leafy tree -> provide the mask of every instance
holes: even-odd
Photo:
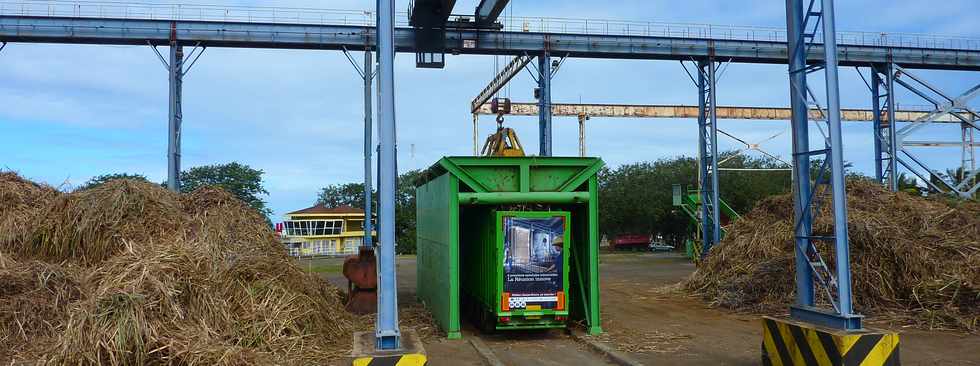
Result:
[[[416,207],[415,186],[419,181],[423,172],[419,170],[413,170],[398,176],[397,188],[395,198],[395,220],[396,252],[400,254],[412,254],[416,252]],[[364,188],[363,183],[347,183],[343,184],[333,184],[321,189],[317,201],[328,207],[348,206],[364,208],[363,196]],[[377,214],[377,195],[375,191],[373,206]]]
[[[364,209],[364,183],[347,183],[345,184],[333,184],[326,187],[322,188],[318,196],[317,202],[323,204],[328,207],[332,207],[349,206]]]
[[[829,163],[823,172],[822,176],[820,176],[824,161],[823,159],[810,159],[810,179],[814,180],[819,177],[826,182],[831,179],[831,172]],[[863,177],[861,173],[852,171],[853,167],[852,163],[844,161],[844,168],[845,178],[856,178]]]
[[[195,167],[181,173],[181,191],[187,193],[204,186],[215,186],[225,189],[267,217],[272,211],[266,207],[266,202],[261,199],[259,195],[268,195],[268,191],[264,188],[262,178],[264,172],[236,162]]]
[[[397,184],[395,217],[396,247],[397,254],[415,254],[417,249],[416,236],[416,184],[420,182],[423,175],[423,170],[412,170],[399,176]]]
[[[924,188],[919,186],[916,178],[910,175],[903,173],[899,173],[897,180],[899,190],[915,195],[920,196],[923,194]]]
[[[611,237],[620,234],[661,234],[668,242],[679,243],[686,234],[688,221],[685,213],[676,211],[672,204],[672,185],[696,186],[697,176],[697,160],[689,157],[677,157],[677,158],[623,165],[615,169],[603,169],[599,174],[599,215],[601,231]]]
[[[786,193],[791,190],[792,174],[790,170],[764,170],[760,171],[719,171],[719,183],[720,197],[738,213],[743,214],[754,208],[756,202],[771,195]],[[784,164],[771,160],[749,157],[742,155],[735,155],[730,157],[724,166],[729,167],[747,169],[770,169],[785,168]],[[725,156],[731,153],[724,153],[721,158],[729,158]]]
[[[669,243],[678,245],[691,234],[688,215],[672,205],[672,184],[680,184],[685,188],[696,188],[699,174],[697,159],[689,157],[676,157],[669,159],[624,165],[614,169],[605,169],[599,173],[599,215],[601,231],[609,237],[621,234],[659,234]],[[732,171],[720,170],[718,174],[719,180],[719,196],[737,212],[742,213],[749,211],[759,200],[770,195],[788,192],[791,187],[791,175],[789,171]],[[733,152],[720,153],[721,160],[726,160],[724,167],[732,168],[769,169],[781,167],[781,163],[738,155]]]
[[[119,179],[126,179],[142,181],[147,182],[148,180],[144,175],[140,174],[116,173],[112,174],[106,174],[97,176],[92,178],[82,185],[76,189],[78,190],[82,190],[94,188],[99,186],[109,181]]]

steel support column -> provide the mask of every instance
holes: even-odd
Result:
[[[813,306],[815,302],[813,271],[809,264],[807,254],[810,243],[807,237],[812,229],[812,217],[810,209],[806,204],[809,200],[811,187],[810,178],[809,132],[807,100],[805,96],[807,92],[806,65],[805,42],[802,36],[804,32],[802,0],[787,0],[787,35],[789,55],[789,66],[792,146],[793,158],[793,172],[792,186],[794,206],[795,269],[796,275],[796,306]]]
[[[853,315],[849,254],[849,242],[847,222],[846,196],[839,93],[838,59],[835,24],[834,0],[823,0],[823,31],[825,51],[825,79],[827,99],[827,114],[829,129],[830,151],[827,155],[830,161],[832,198],[834,222],[834,241],[838,288],[838,312],[846,317]]]
[[[176,22],[171,22],[171,31],[169,45],[169,60],[162,55],[155,45],[148,43],[168,73],[169,95],[168,128],[168,150],[167,154],[168,168],[167,188],[175,192],[180,192],[181,146],[182,108],[182,89],[183,79],[207,48],[197,42],[191,52],[186,55],[186,59],[191,60],[189,64],[185,63],[185,55],[182,44],[177,39]]]
[[[976,144],[975,139],[975,129],[971,126],[965,123],[961,123],[962,138],[962,161],[961,166],[962,168],[960,180],[965,180],[970,173],[977,170],[976,163],[976,157],[975,148]],[[977,116],[973,116],[974,118],[972,119],[973,125],[978,125],[978,121],[980,121]]]
[[[539,115],[539,156],[552,156],[552,125],[551,102],[551,80],[552,72],[550,55],[546,50],[538,57],[538,61]]]
[[[882,97],[880,89],[881,79],[877,71],[877,66],[872,66],[871,71],[871,82],[869,86],[872,96],[872,120],[873,142],[875,169],[875,178],[880,183],[884,183],[886,172],[884,168],[883,147],[883,133],[881,125],[883,121],[881,117],[882,106],[881,99]]]
[[[170,45],[169,74],[169,119],[168,126],[168,176],[167,185],[170,190],[176,192],[180,192],[181,147],[182,103],[183,64],[184,56],[183,47],[173,39]]]
[[[964,197],[973,197],[980,186],[980,178],[978,178],[980,171],[977,170],[976,161],[976,155],[975,128],[972,126],[977,126],[980,121],[980,116],[973,115],[972,124],[962,123],[961,128],[962,135],[961,140],[961,153],[962,157],[961,168],[959,173],[957,189],[961,192],[960,195]]]
[[[886,152],[889,156],[888,165],[888,186],[893,192],[899,189],[898,184],[900,173],[898,169],[898,157],[897,155],[900,144],[897,131],[897,120],[896,112],[897,108],[895,90],[895,78],[894,65],[890,62],[885,70],[887,71],[885,85],[887,88],[887,96],[886,100],[887,106],[887,116],[888,120],[887,125],[887,148]]]
[[[890,64],[876,64],[871,67],[872,81],[871,80],[873,115],[873,131],[875,154],[875,171],[877,180],[893,191],[898,191],[898,162],[896,158],[898,143],[896,131],[896,119],[894,87],[894,67]]]
[[[797,284],[797,301],[790,311],[792,318],[838,329],[852,330],[862,328],[860,315],[853,314],[852,305],[846,203],[841,137],[837,51],[833,0],[811,0],[807,8],[802,0],[786,0],[787,38],[789,42],[789,68],[792,114],[794,173],[795,229]],[[819,108],[826,121],[828,135],[823,139],[825,146],[823,150],[810,150],[807,126],[808,102]],[[832,236],[817,236],[812,231],[813,216],[828,195],[827,189],[819,189],[829,183],[834,226]],[[825,74],[826,110],[815,100],[816,94],[806,85],[806,74],[823,68]],[[835,272],[828,267],[814,243],[817,239],[831,241],[835,252]],[[823,43],[825,64],[807,65],[806,51],[812,43]],[[817,309],[814,294],[814,282],[818,282],[834,309]],[[810,156],[824,155],[823,165],[813,181],[809,175]],[[821,39],[816,40],[821,23],[823,30]],[[830,178],[824,175],[829,166]],[[815,99],[808,101],[807,95]]]
[[[373,66],[372,54],[370,50],[366,50],[364,54],[363,78],[364,106],[364,181],[364,211],[365,211],[363,247],[373,247],[373,225],[372,220],[373,216],[372,197],[372,148],[373,144],[372,139],[372,84],[374,65]]]
[[[716,64],[712,58],[698,62],[699,116],[698,120],[699,130],[698,140],[700,163],[700,179],[699,184],[701,200],[702,236],[702,246],[701,257],[705,257],[713,246],[720,240],[720,208],[719,201],[718,166],[716,94]]]
[[[376,321],[376,348],[380,350],[400,349],[400,333],[398,325],[395,250],[395,195],[397,186],[396,123],[395,117],[394,76],[394,0],[377,0],[377,24],[379,76],[379,120],[378,131],[380,148],[379,159],[379,239],[376,248],[378,279],[378,311]]]

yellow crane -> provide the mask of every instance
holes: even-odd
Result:
[[[510,113],[511,101],[507,98],[496,98],[491,103],[491,109],[497,116],[497,128],[496,132],[488,136],[481,151],[481,156],[505,157],[526,156],[523,148],[514,130],[503,126],[503,115]]]

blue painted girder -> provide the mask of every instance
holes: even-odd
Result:
[[[593,35],[520,32],[498,32],[455,30],[446,32],[446,50],[461,54],[512,55],[539,54],[547,49],[552,55],[591,58],[624,59],[683,60],[713,56],[720,60],[748,63],[787,64],[786,42],[637,36]],[[365,46],[375,47],[374,26],[309,25],[222,22],[176,21],[177,38],[185,45],[199,44],[210,47],[363,50]],[[162,20],[91,19],[45,17],[1,16],[0,21],[0,41],[11,42],[140,45],[168,45],[172,21]],[[859,46],[842,44],[838,45],[840,66],[866,66],[872,63],[894,62],[907,68],[920,69],[948,69],[980,71],[980,50],[959,50],[905,47]],[[416,52],[414,28],[397,28],[394,35],[397,52]],[[817,45],[809,49],[808,60],[822,60],[823,48]],[[472,41],[473,46],[464,48],[464,41]]]

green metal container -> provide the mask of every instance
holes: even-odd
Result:
[[[486,328],[502,330],[564,327],[568,321],[582,321],[591,335],[601,333],[599,314],[598,247],[598,205],[596,173],[604,164],[596,158],[545,157],[445,157],[429,168],[417,189],[418,295],[450,338],[460,338],[460,320],[463,314]]]

